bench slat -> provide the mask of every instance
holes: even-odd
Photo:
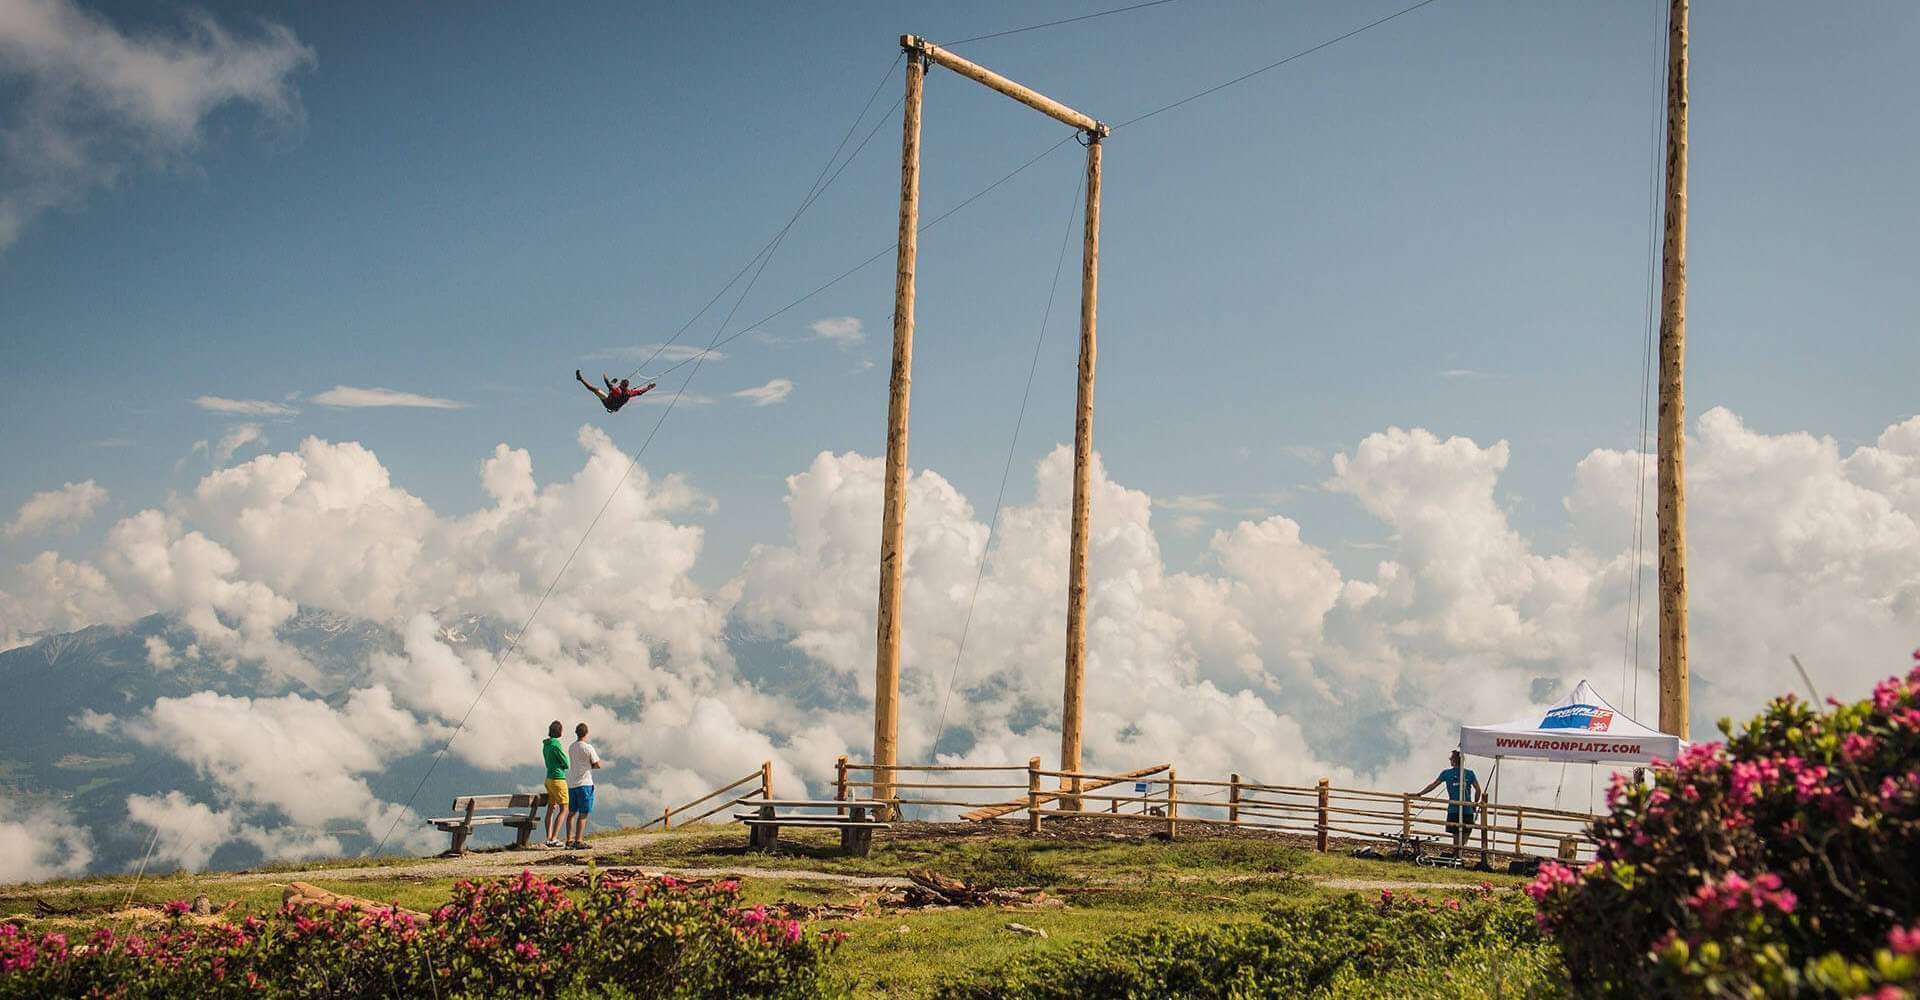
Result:
[[[492,809],[542,807],[548,804],[545,792],[535,793],[518,792],[510,793],[457,796],[450,807],[454,810],[465,810],[471,807],[477,809]]]
[[[767,819],[754,816],[736,815],[736,819],[749,826],[801,826],[843,828],[864,828],[887,829],[892,826],[888,822],[842,820],[829,818],[781,818]]]
[[[511,818],[504,815],[492,814],[469,817],[462,816],[434,818],[427,820],[430,824],[443,827],[452,826],[469,826],[496,825],[501,824]]]

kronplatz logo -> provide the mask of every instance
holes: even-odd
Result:
[[[1553,709],[1542,719],[1539,729],[1576,729],[1605,732],[1609,729],[1614,711],[1587,704],[1574,704]]]

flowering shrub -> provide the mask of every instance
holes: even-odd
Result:
[[[808,935],[797,922],[769,918],[761,908],[743,909],[734,883],[685,888],[669,880],[638,882],[596,878],[580,900],[529,872],[509,881],[458,884],[450,901],[424,920],[402,911],[361,912],[345,904],[331,907],[290,903],[271,918],[201,925],[186,922],[184,908],[167,907],[170,920],[152,931],[123,936],[102,928],[78,944],[57,933],[33,935],[12,924],[0,924],[0,997],[352,997],[377,995],[459,997],[593,995],[604,983],[651,997],[814,997],[830,993],[823,972],[838,935]]]
[[[1538,919],[1559,944],[1576,989],[1594,994],[1915,996],[1920,993],[1920,955],[1916,955],[1920,883],[1920,650],[1911,674],[1882,681],[1868,700],[1818,709],[1788,694],[1743,726],[1720,722],[1727,741],[1693,744],[1647,789],[1616,776],[1608,795],[1610,814],[1595,825],[1600,844],[1596,861],[1577,873],[1561,865],[1547,865],[1527,891],[1539,902]]]
[[[1550,992],[1560,973],[1531,918],[1531,907],[1515,893],[1497,897],[1487,885],[1467,899],[1432,900],[1384,891],[1373,902],[1352,894],[1302,908],[1275,910],[1260,923],[1154,930],[1081,946],[1065,954],[1045,953],[972,981],[943,986],[937,995],[952,1000],[971,1000],[1012,996],[1025,998],[1144,997],[1160,998],[1469,995],[1464,979],[1443,978],[1474,966],[1490,989],[1505,975],[1508,995]],[[1503,963],[1504,973],[1494,972],[1465,958],[1476,954]],[[1532,983],[1514,982],[1525,965],[1535,973]]]

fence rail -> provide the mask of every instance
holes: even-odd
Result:
[[[1592,857],[1591,814],[1529,805],[1460,800],[1371,789],[1335,787],[1325,778],[1312,785],[1270,784],[1233,774],[1225,778],[1182,778],[1170,764],[1119,774],[1067,771],[1042,768],[1037,757],[1023,764],[872,764],[840,758],[836,762],[835,799],[858,802],[857,793],[884,785],[917,794],[895,795],[889,805],[961,809],[960,817],[976,822],[1023,815],[1028,832],[1038,833],[1049,818],[1148,820],[1163,824],[1168,837],[1178,837],[1181,824],[1263,830],[1314,837],[1318,850],[1329,851],[1331,837],[1384,841],[1419,837],[1450,846],[1457,829],[1480,856],[1546,854],[1576,859]],[[884,782],[851,778],[852,774],[882,774],[915,780]],[[964,780],[948,780],[942,774],[974,771]],[[1025,781],[995,780],[1000,775],[1021,775]],[[1472,819],[1461,828],[1462,811],[1470,811]],[[1114,788],[1131,782],[1131,793]]]
[[[756,797],[763,799],[773,799],[771,771],[771,761],[766,761],[756,770],[683,805],[666,807],[660,816],[639,828],[644,830],[658,824],[664,829],[671,829],[675,820],[687,811],[750,782],[759,781],[759,786],[755,791],[724,800],[691,818],[680,818],[681,826],[688,826],[742,802],[750,801]]]

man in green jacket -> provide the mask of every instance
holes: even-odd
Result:
[[[565,727],[559,720],[554,720],[548,728],[548,738],[542,742],[543,759],[546,771],[545,784],[548,800],[548,809],[545,820],[546,838],[544,846],[551,849],[563,846],[559,838],[564,829],[568,810],[568,788],[566,779],[570,764],[566,750],[560,739]]]

